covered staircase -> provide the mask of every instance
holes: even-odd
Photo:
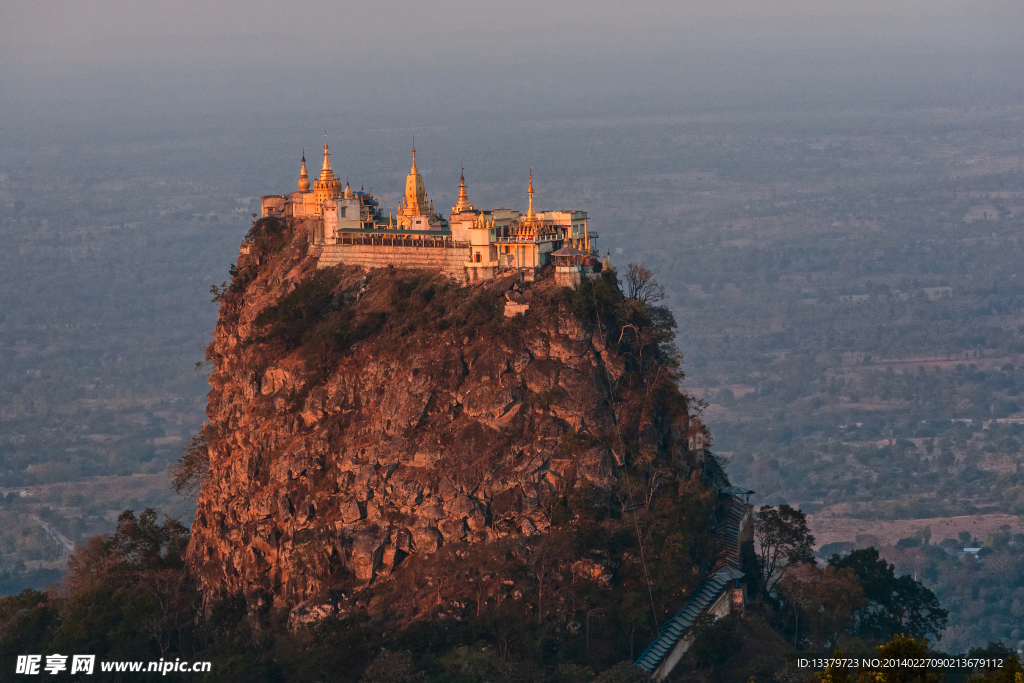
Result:
[[[727,485],[717,488],[720,502],[718,521],[715,528],[716,542],[716,554],[711,576],[702,583],[682,608],[670,619],[663,624],[658,636],[634,662],[658,680],[665,678],[688,648],[690,640],[685,640],[699,615],[718,605],[715,612],[728,612],[731,608],[730,588],[738,588],[738,580],[744,576],[740,568],[740,550],[745,516],[750,514],[750,508],[740,497],[748,498],[753,491]]]

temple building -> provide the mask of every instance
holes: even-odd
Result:
[[[532,168],[528,179],[526,214],[514,209],[478,209],[470,202],[463,168],[457,199],[447,219],[435,211],[416,163],[416,149],[412,148],[412,162],[396,212],[385,216],[378,200],[362,189],[355,193],[346,180],[344,188],[332,169],[326,135],[320,176],[310,184],[303,153],[297,191],[282,195],[268,195],[261,198],[261,216],[307,220],[311,252],[318,256],[318,265],[324,267],[341,263],[368,267],[437,268],[456,278],[474,281],[493,278],[506,271],[519,270],[530,281],[538,269],[555,262],[558,277],[573,285],[601,268],[591,242],[598,236],[589,232],[585,210],[535,211]]]

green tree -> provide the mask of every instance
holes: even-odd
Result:
[[[968,658],[981,659],[987,661],[982,674],[969,677],[967,683],[1024,683],[1024,669],[1016,652],[999,643],[990,642],[985,648],[971,648],[968,653]],[[996,663],[1001,662],[1001,666]]]
[[[182,450],[182,456],[174,465],[172,472],[172,487],[178,494],[186,497],[195,498],[200,492],[209,472],[209,441],[214,437],[214,427],[204,424],[200,432],[190,438]]]
[[[855,612],[856,618],[854,633],[862,637],[884,639],[899,633],[906,633],[919,639],[930,633],[939,635],[948,620],[948,611],[941,608],[934,593],[909,575],[895,577],[895,567],[879,557],[877,550],[872,547],[853,551],[845,557],[833,555],[828,565],[841,569],[852,569],[862,586],[867,604]]]
[[[942,670],[923,667],[883,667],[878,669],[862,668],[858,670],[857,683],[940,683],[943,679]],[[880,660],[925,658],[929,656],[927,639],[918,640],[911,636],[895,635],[889,642],[876,648]]]
[[[810,563],[805,563],[786,574],[779,584],[779,593],[794,616],[794,647],[798,646],[801,634],[809,650],[820,651],[835,645],[840,635],[852,624],[854,611],[865,606],[866,602],[863,591],[854,572],[849,569],[839,569],[830,566],[822,569]]]
[[[702,668],[713,667],[723,664],[739,651],[742,646],[742,636],[737,632],[735,616],[731,615],[716,619],[706,612],[698,616],[693,628],[695,639],[691,649],[696,665]]]
[[[603,672],[594,679],[593,683],[649,683],[650,677],[643,669],[629,662],[622,662]]]
[[[417,683],[426,679],[425,673],[417,672],[411,655],[408,651],[394,652],[385,649],[368,665],[360,681],[362,683]]]
[[[0,671],[14,671],[14,659],[19,654],[42,652],[44,643],[48,640],[53,630],[59,623],[59,613],[56,606],[47,594],[27,588],[19,594],[0,598]]]
[[[849,667],[843,666],[837,667],[826,667],[823,671],[816,674],[813,680],[816,683],[850,683],[851,676]],[[844,655],[842,651],[836,650],[833,655],[833,660],[844,660]]]
[[[807,525],[806,516],[803,512],[783,503],[777,508],[762,505],[755,520],[754,530],[762,583],[760,587],[765,597],[773,594],[777,585],[791,566],[801,563],[813,562],[813,547],[815,540]]]
[[[189,531],[173,518],[166,518],[163,524],[158,524],[156,512],[149,508],[136,517],[132,510],[121,513],[114,535],[94,537],[69,560],[70,573],[65,582],[68,593],[61,606],[61,625],[54,630],[52,645],[59,651],[70,650],[127,659],[149,656],[166,657],[189,641],[199,603],[199,596],[185,570],[183,556],[188,540]]]

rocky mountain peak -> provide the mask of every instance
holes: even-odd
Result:
[[[661,490],[675,491],[704,472],[704,452],[687,449],[690,437],[707,434],[680,391],[668,312],[622,296],[613,270],[575,290],[557,286],[543,270],[536,282],[521,282],[517,274],[469,288],[436,273],[392,269],[316,268],[301,221],[262,220],[254,224],[228,286],[218,292],[221,314],[206,356],[212,364],[207,425],[197,441],[203,479],[187,560],[207,596],[242,592],[252,604],[271,604],[314,616],[368,602],[368,591],[443,550],[453,562],[469,548],[541,538],[555,525],[570,525],[582,513],[565,502],[580,489],[603,492],[610,516],[649,502]],[[611,570],[608,559],[589,557],[576,563],[605,583]],[[530,302],[527,315],[504,317],[505,302]],[[627,487],[621,478],[631,469],[637,473]]]

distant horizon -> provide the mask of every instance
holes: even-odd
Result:
[[[455,0],[423,6],[406,0],[343,8],[320,0],[306,0],[282,12],[276,2],[231,0],[209,7],[194,0],[173,0],[150,8],[119,0],[99,0],[60,8],[28,3],[0,7],[0,85],[6,94],[0,110],[52,106],[74,118],[77,107],[107,109],[117,116],[159,116],[162,111],[198,112],[286,107],[323,117],[336,114],[432,122],[457,116],[505,118],[648,112],[654,115],[751,107],[782,110],[795,107],[980,105],[1024,101],[1024,4],[1005,0],[883,3],[786,1],[768,6],[748,0],[715,4],[651,2],[635,5],[617,2],[545,4],[536,0],[503,7]]]

